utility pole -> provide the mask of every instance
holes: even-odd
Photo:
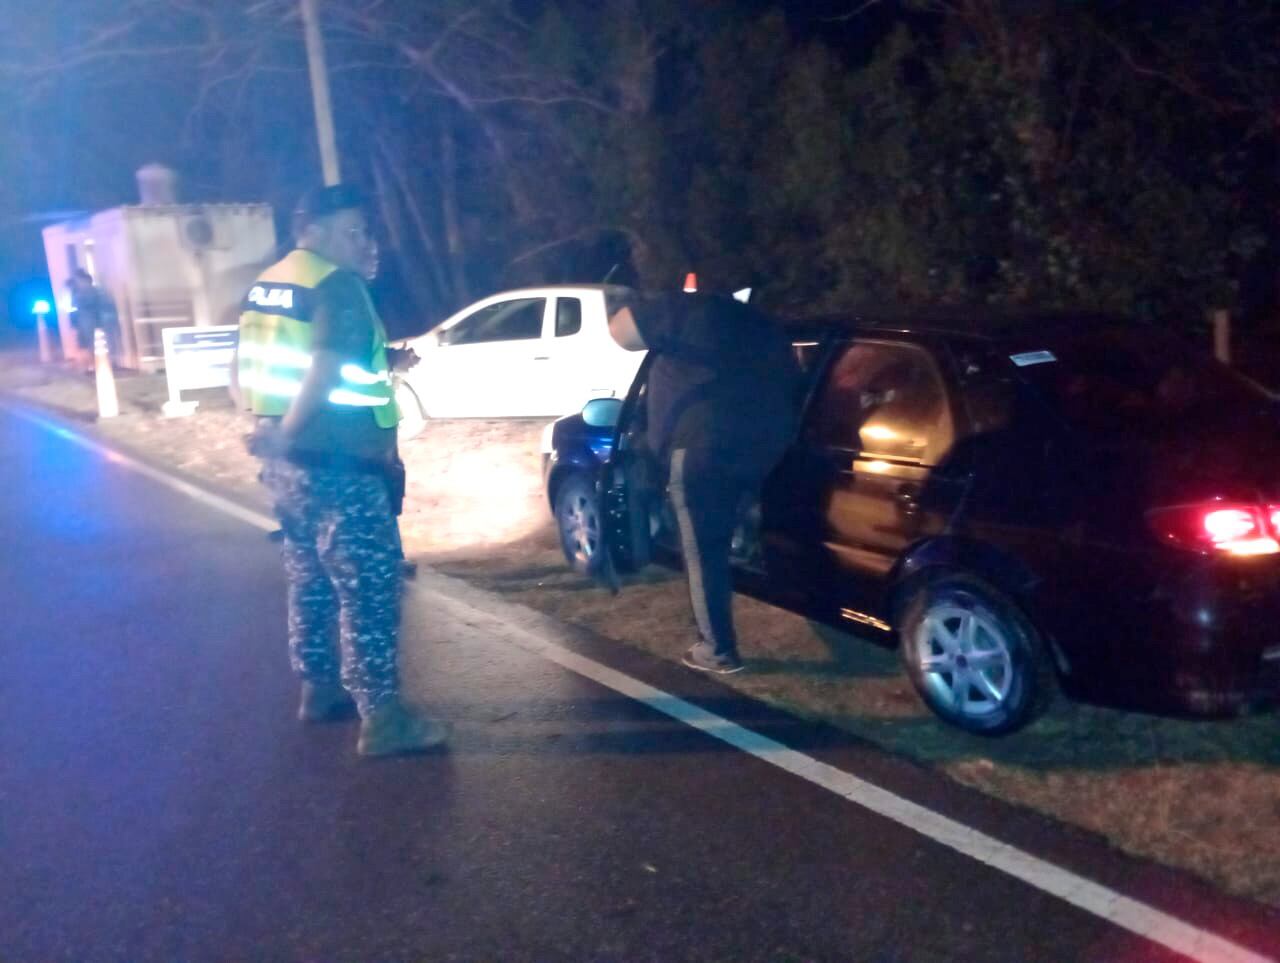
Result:
[[[329,186],[340,183],[340,172],[323,39],[319,26],[317,10],[317,0],[299,0],[304,27],[309,70],[320,153],[325,184]]]

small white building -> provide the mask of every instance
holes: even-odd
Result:
[[[163,366],[163,328],[236,324],[243,295],[259,272],[277,256],[277,241],[272,207],[265,204],[177,204],[176,179],[171,170],[151,164],[138,172],[141,203],[103,211],[79,220],[46,226],[43,236],[50,280],[56,297],[59,332],[64,355],[70,359],[80,354],[70,314],[69,280],[76,269],[87,269],[99,287],[113,298],[120,319],[122,366],[153,372]]]

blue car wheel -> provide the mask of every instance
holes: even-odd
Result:
[[[556,519],[562,550],[571,568],[580,575],[594,576],[599,572],[603,562],[603,552],[605,548],[601,507],[593,481],[583,474],[574,474],[562,483],[556,497]]]

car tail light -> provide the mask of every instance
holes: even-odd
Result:
[[[1280,507],[1237,503],[1210,502],[1156,510],[1148,513],[1148,521],[1155,534],[1163,541],[1180,547],[1203,552],[1219,552],[1239,556],[1280,554]]]

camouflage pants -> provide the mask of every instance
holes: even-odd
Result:
[[[274,459],[265,463],[261,478],[272,494],[284,534],[282,550],[288,584],[288,628],[292,668],[306,681],[323,685],[340,681],[355,700],[362,716],[378,705],[398,696],[397,649],[401,584],[398,534],[384,479],[371,474],[305,467]]]

